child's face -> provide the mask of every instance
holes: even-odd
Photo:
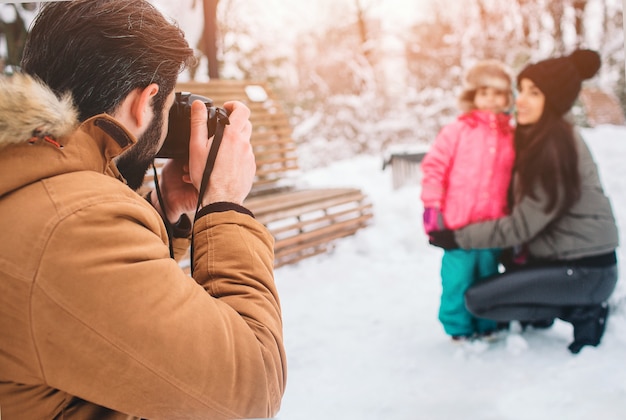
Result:
[[[500,113],[505,111],[509,106],[509,92],[504,90],[491,87],[479,87],[476,92],[474,99],[474,104],[478,110],[483,110],[490,111],[494,113]]]
[[[519,92],[516,99],[516,103],[517,123],[522,125],[533,124],[539,121],[544,109],[545,103],[545,96],[533,82],[530,79],[524,78],[520,80],[519,88]]]

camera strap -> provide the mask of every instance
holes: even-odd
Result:
[[[200,208],[204,194],[209,183],[209,179],[214,168],[215,163],[224,132],[225,125],[230,124],[227,118],[223,124],[221,119],[216,125],[215,133],[209,152],[205,166],[199,192],[197,204],[195,212],[196,216]]]
[[[155,163],[153,160],[152,165],[154,177],[155,188],[157,195],[157,199],[162,210],[163,214],[162,218],[165,226],[168,237],[170,256],[173,260],[174,257],[173,240],[173,227],[171,223],[167,218],[166,214],[164,201],[162,195],[159,183],[159,178]]]
[[[224,132],[225,126],[229,124],[228,116],[225,111],[217,109],[218,114],[214,120],[209,122],[215,124],[214,135],[205,166],[198,196],[198,199],[194,216],[194,220],[202,204],[202,199],[208,186],[210,177],[215,165],[216,158],[221,144]],[[153,167],[155,184],[155,188],[159,204],[164,214],[165,214],[165,206],[159,185],[156,167],[153,162]],[[174,259],[173,238],[173,227],[165,215],[164,221],[169,240],[170,256]],[[191,273],[193,276],[193,256],[194,252],[193,239],[193,227],[192,232],[190,256],[190,265]]]

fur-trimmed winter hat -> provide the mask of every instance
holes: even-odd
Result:
[[[468,70],[463,79],[463,90],[459,98],[459,107],[461,111],[465,112],[475,109],[474,99],[477,89],[484,87],[491,87],[505,91],[510,93],[508,105],[512,105],[513,98],[512,93],[512,82],[513,78],[509,69],[505,64],[497,60],[484,60],[477,63]]]
[[[518,83],[525,78],[530,79],[545,96],[546,104],[559,115],[563,115],[570,110],[579,94],[583,81],[594,76],[600,68],[601,62],[599,54],[591,50],[576,50],[567,56],[548,59],[529,65],[522,70],[517,78]]]

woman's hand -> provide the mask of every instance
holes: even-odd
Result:
[[[454,230],[442,230],[440,231],[433,231],[429,233],[429,244],[448,250],[458,249],[459,246],[455,239]]]

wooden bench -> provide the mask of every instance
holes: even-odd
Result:
[[[626,119],[624,112],[618,99],[614,94],[596,88],[586,87],[581,90],[580,96],[580,100],[583,106],[589,125],[593,127],[604,124],[622,125],[626,125]]]
[[[275,267],[296,262],[308,257],[326,252],[333,248],[336,239],[354,234],[358,230],[368,225],[372,217],[372,206],[366,195],[356,188],[327,188],[301,189],[296,186],[299,171],[296,144],[291,135],[292,131],[289,119],[266,85],[261,83],[242,80],[216,80],[205,83],[197,82],[178,83],[176,90],[205,96],[213,100],[215,106],[223,106],[225,101],[238,100],[245,103],[251,110],[252,133],[251,140],[256,160],[257,169],[252,190],[244,205],[252,211],[257,219],[266,226],[275,238]]]

